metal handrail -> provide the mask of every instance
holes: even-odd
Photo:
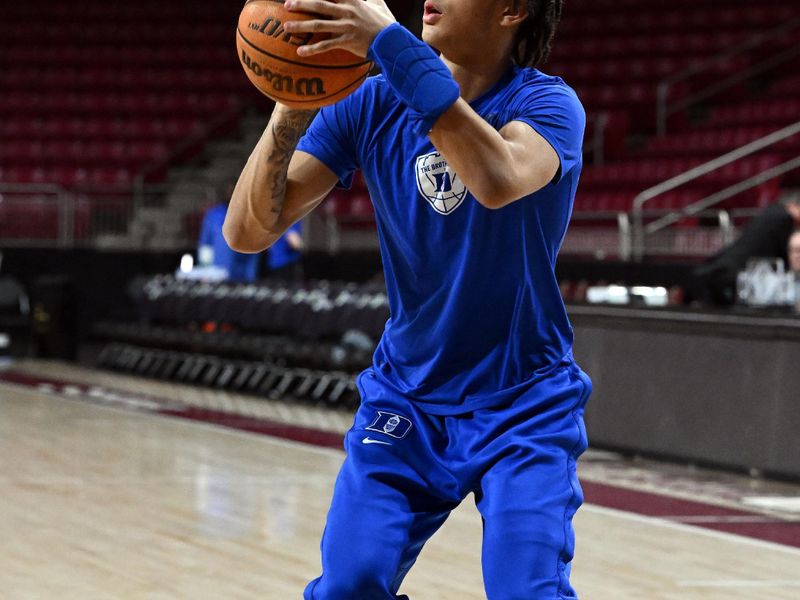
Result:
[[[794,170],[800,168],[800,156],[766,170],[752,177],[686,206],[679,211],[671,213],[645,226],[645,234],[653,234],[677,222],[682,218],[695,215],[721,202],[738,194],[763,184],[779,176]]]
[[[605,224],[603,228],[593,227],[581,230],[578,235],[583,238],[615,231],[617,236],[616,251],[620,260],[629,261],[632,256],[632,230],[628,213],[616,213],[612,211],[595,211],[597,212],[573,213],[572,221],[576,224],[584,220],[593,221],[602,220]],[[737,231],[733,218],[745,217],[752,218],[764,209],[748,208],[731,210],[721,209],[706,209],[698,211],[694,216],[716,222],[715,227],[699,227],[681,231],[685,239],[690,239],[696,235],[700,239],[707,239],[710,234],[716,233],[719,247],[727,246],[734,241]],[[680,249],[676,247],[649,249],[647,253],[676,256],[705,256],[706,254],[696,248],[696,244],[689,243],[689,248]],[[565,242],[564,254],[572,253],[581,254],[598,254],[595,250],[571,246],[567,247]],[[647,212],[647,216],[663,216],[672,213],[667,209],[654,209]],[[611,251],[611,246],[605,246],[604,250]],[[590,248],[601,248],[590,243]],[[571,229],[573,236],[577,233]],[[719,248],[713,248],[714,253]],[[603,234],[600,239],[605,239]]]
[[[718,226],[721,233],[723,245],[726,246],[730,245],[735,240],[735,228],[733,220],[729,211],[722,209],[724,210],[719,210],[717,214]]]
[[[57,236],[47,239],[33,239],[1,238],[0,243],[5,246],[14,247],[51,247],[70,248],[75,246],[76,241],[75,228],[77,207],[82,200],[88,197],[95,201],[121,198],[130,199],[132,192],[130,185],[121,184],[117,185],[83,184],[68,189],[58,184],[34,183],[0,183],[0,203],[6,200],[5,194],[11,202],[15,201],[14,196],[43,196],[48,202],[57,206],[59,215]],[[168,188],[163,184],[149,184],[143,187],[143,194],[162,193]]]
[[[593,116],[591,120],[593,124],[593,135],[591,140],[587,140],[584,145],[583,151],[589,153],[593,159],[593,164],[598,165],[604,164],[605,158],[605,136],[610,117],[609,113],[604,111]]]
[[[633,201],[632,211],[634,230],[634,256],[640,260],[644,253],[644,242],[645,230],[643,220],[643,206],[654,198],[718,169],[786,139],[800,133],[800,120],[788,126],[705,163],[667,180],[638,194]]]
[[[718,81],[670,107],[669,102],[669,91],[675,85],[709,69],[733,57],[744,53],[800,27],[800,18],[795,18],[774,29],[754,36],[742,43],[705,61],[690,66],[684,70],[660,81],[657,86],[656,128],[659,136],[666,133],[668,118],[676,112],[685,109],[759,73],[800,55],[800,47],[791,48],[762,62],[719,82]]]
[[[18,184],[0,183],[0,201],[3,193],[20,194],[46,194],[54,196],[59,212],[59,222],[58,243],[61,248],[70,247],[74,240],[74,224],[75,198],[64,188],[56,184]]]
[[[627,261],[630,259],[633,249],[632,247],[633,241],[630,218],[626,213],[618,213],[617,223],[619,235],[618,255],[620,260]]]

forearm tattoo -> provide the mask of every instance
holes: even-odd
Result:
[[[286,113],[285,118],[272,125],[273,148],[267,160],[272,173],[269,183],[272,200],[271,212],[278,214],[282,211],[285,196],[289,164],[298,143],[317,111],[309,111],[297,110]]]

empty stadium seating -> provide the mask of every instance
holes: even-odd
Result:
[[[654,136],[658,83],[746,42],[760,32],[769,31],[796,17],[796,5],[789,0],[769,0],[755,4],[735,0],[679,0],[668,5],[652,0],[574,0],[565,7],[565,17],[555,43],[553,57],[541,70],[562,76],[577,91],[587,109],[586,164],[575,206],[575,214],[629,212],[634,197],[645,189],[785,126],[800,115],[800,77],[782,71],[766,72],[776,81],[765,93],[755,94],[744,82],[730,89],[720,98],[711,98],[709,118],[699,120],[685,111],[671,117],[669,136]],[[754,156],[750,156],[650,202],[647,209],[658,211],[676,210],[780,163],[799,150],[800,140],[797,136]],[[763,46],[719,61],[699,75],[671,86],[668,97],[678,99],[715,81],[741,72],[764,58],[764,52],[776,52],[800,42],[800,31],[794,31]],[[351,192],[334,191],[322,209],[349,228],[369,217],[370,210],[363,210],[365,190],[357,182]],[[779,197],[781,179],[776,179],[722,203],[727,208],[763,206]],[[602,133],[603,165],[595,165],[596,134],[604,117],[607,121]],[[626,143],[631,135],[648,138],[645,144],[631,148]],[[594,223],[589,219],[577,219],[578,224]]]
[[[0,5],[0,183],[29,184],[51,183],[74,189],[100,186],[125,189],[144,168],[168,157],[177,144],[200,134],[207,122],[260,96],[242,75],[233,47],[233,26],[241,4],[207,0],[129,3],[89,0],[74,6],[45,0]],[[561,76],[577,90],[588,112],[586,169],[576,202],[576,213],[630,211],[632,198],[647,187],[786,125],[800,116],[800,74],[780,69],[766,72],[759,92],[743,84],[708,102],[705,119],[682,111],[672,118],[669,136],[654,137],[657,83],[798,17],[795,0],[675,0],[667,5],[657,0],[572,0],[567,3],[551,61],[541,69]],[[759,155],[750,157],[650,204],[654,209],[675,209],[798,153],[798,136]],[[764,45],[720,62],[700,75],[671,87],[670,97],[676,99],[713,81],[740,72],[769,54],[800,44],[800,32],[794,30]],[[351,192],[335,191],[321,209],[347,227],[360,228],[371,222],[373,213],[363,181],[357,179]],[[757,205],[775,198],[778,180],[730,201],[730,205]],[[32,205],[29,221],[49,218]],[[592,164],[602,154],[604,165]],[[601,138],[601,154],[594,153]]]
[[[558,33],[563,38],[575,38],[593,36],[615,36],[624,37],[633,32],[639,34],[690,33],[702,33],[726,31],[752,31],[767,28],[777,23],[785,22],[797,16],[795,2],[791,0],[765,0],[755,3],[738,0],[700,0],[663,3],[657,0],[630,0],[626,3],[609,0],[573,0],[569,5],[569,12]]]
[[[374,211],[367,187],[360,172],[353,179],[351,190],[334,189],[325,200],[320,209],[325,216],[335,218],[344,229],[360,229],[374,226]]]
[[[208,134],[202,128],[222,115],[231,114],[231,125],[244,101],[258,95],[242,74],[233,47],[233,26],[240,7],[234,3],[180,0],[168,3],[148,1],[129,3],[93,0],[69,5],[48,0],[34,0],[24,3],[0,5],[0,184],[53,184],[85,194],[130,190],[136,175],[152,165],[172,159],[172,150],[187,140]],[[52,202],[42,201],[14,202],[13,208],[0,209],[0,235],[6,238],[45,239],[58,236],[58,217]],[[90,209],[104,211],[105,197],[76,209],[75,237],[79,239],[87,234]],[[150,169],[154,177],[164,176],[165,169]],[[191,15],[190,26],[185,25],[186,15]]]
[[[91,116],[72,117],[66,116],[42,117],[28,116],[16,116],[0,121],[0,136],[5,142],[28,141],[38,141],[42,142],[59,140],[76,141],[105,140],[162,142],[171,144],[195,134],[201,129],[199,120],[189,117],[179,117],[169,116],[157,119],[145,117],[138,118]]]
[[[19,199],[15,202],[0,202],[0,237],[36,240],[49,240],[58,239],[60,235],[59,226],[59,207],[51,198],[31,196]],[[88,235],[90,228],[90,205],[84,200],[78,200],[75,204],[71,234],[77,239],[81,239]]]
[[[796,3],[780,0],[752,4],[738,1],[657,3],[575,0],[568,7],[568,17],[558,35],[551,67],[576,88],[590,113],[617,109],[628,117],[628,131],[649,137],[642,147],[607,153],[605,166],[586,166],[576,201],[575,214],[630,212],[633,198],[641,191],[691,168],[771,133],[800,118],[800,76],[788,65],[763,72],[758,92],[744,82],[707,102],[707,115],[680,113],[671,119],[669,134],[660,137],[653,135],[658,82],[744,43],[760,33],[772,30],[798,17]],[[650,210],[676,210],[800,154],[800,135],[753,155],[647,203]],[[765,44],[722,61],[697,76],[670,88],[670,98],[677,99],[710,83],[735,74],[773,54],[800,44],[800,28],[795,28]],[[721,207],[761,206],[778,198],[781,183],[795,184],[797,175],[787,175],[726,201]],[[590,219],[582,219],[583,224],[596,224]]]

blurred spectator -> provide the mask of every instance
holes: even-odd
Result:
[[[225,270],[230,281],[251,282],[257,280],[260,254],[244,254],[232,251],[224,239],[222,232],[222,227],[228,208],[228,201],[215,205],[207,211],[202,224],[198,246],[198,262],[201,267],[215,266]]]
[[[13,277],[0,275],[0,363],[3,357],[19,355],[23,356],[27,354],[30,325],[29,321],[30,313],[30,303],[27,293],[21,283]],[[2,266],[2,252],[0,252],[0,269]]]
[[[267,262],[270,270],[269,277],[286,281],[299,281],[303,279],[302,258],[302,251],[304,247],[302,236],[302,224],[298,222],[291,226],[281,238],[269,249]]]
[[[738,239],[699,267],[694,272],[694,299],[707,303],[719,305],[732,305],[736,298],[736,285],[738,273],[746,267],[748,260],[755,257],[764,258],[780,258],[787,262],[787,249],[789,239],[795,229],[800,226],[800,200],[792,200],[785,203],[777,203],[769,206],[750,221]]]
[[[800,228],[794,230],[790,237],[787,250],[789,270],[793,272],[796,277],[800,277]]]

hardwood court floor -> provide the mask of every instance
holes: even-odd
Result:
[[[319,572],[318,544],[335,474],[343,458],[342,452],[151,414],[93,405],[7,385],[0,385],[0,584],[1,600],[136,599],[298,599],[305,583]],[[573,580],[583,600],[787,600],[800,598],[800,550],[586,504],[577,516],[578,552],[573,571]],[[469,498],[430,542],[401,590],[415,600],[476,600],[484,598],[479,566],[480,522]]]

